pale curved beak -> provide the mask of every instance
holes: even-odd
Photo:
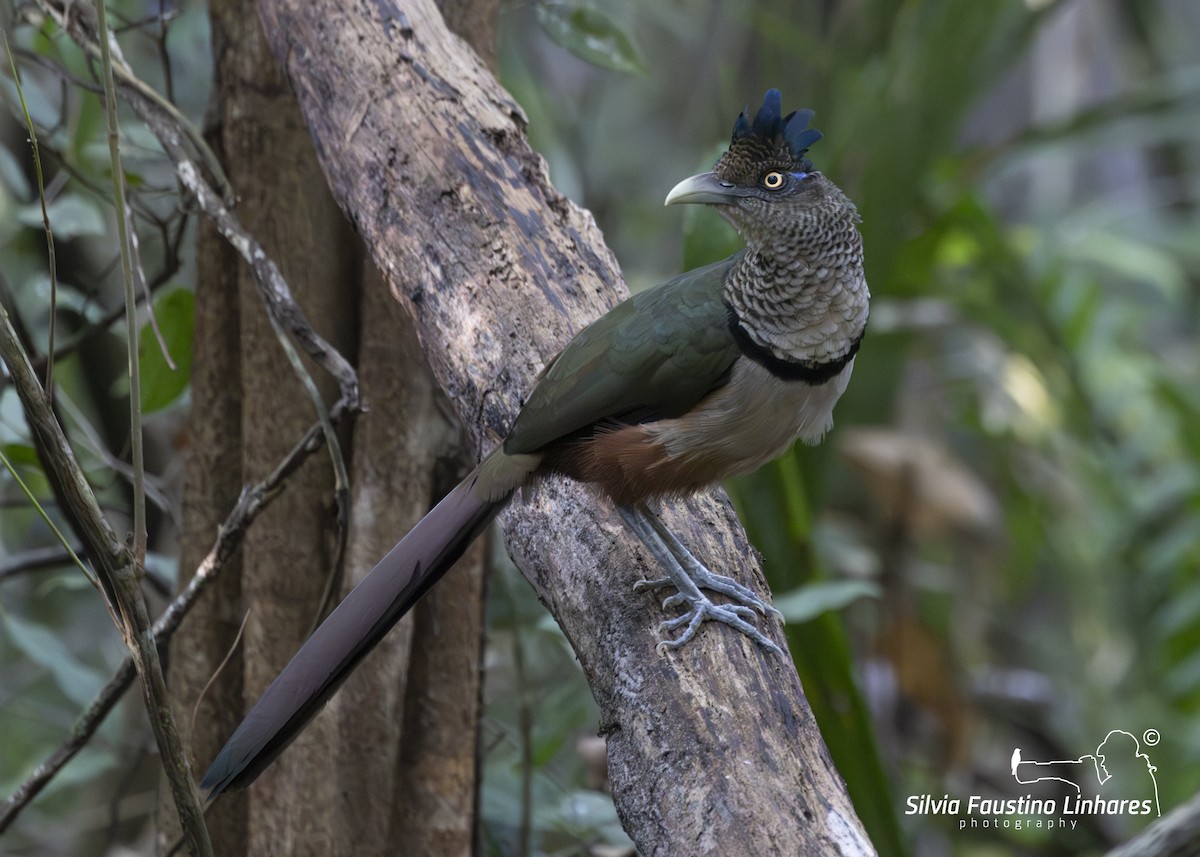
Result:
[[[718,205],[727,205],[735,203],[740,195],[733,184],[720,181],[711,171],[693,176],[682,181],[671,190],[665,200],[665,205],[698,203]]]

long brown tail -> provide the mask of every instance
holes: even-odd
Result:
[[[245,788],[277,757],[315,715],[367,653],[440,577],[446,572],[506,503],[512,491],[494,500],[482,498],[472,489],[478,470],[465,479],[408,533],[363,579],[316,630],[267,689],[213,761],[201,783],[211,798],[226,790]]]

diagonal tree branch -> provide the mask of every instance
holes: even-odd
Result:
[[[1200,857],[1200,793],[1186,803],[1177,807],[1168,814],[1157,820],[1132,839],[1107,853],[1106,857]]]

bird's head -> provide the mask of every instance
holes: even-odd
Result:
[[[819,172],[805,156],[808,148],[823,136],[818,130],[807,127],[814,111],[806,109],[783,115],[781,93],[770,88],[753,119],[741,112],[734,125],[731,144],[712,170],[686,179],[675,186],[667,196],[665,203],[701,203],[713,205],[751,243],[794,230],[797,222],[821,210],[840,209],[850,204],[841,192]]]

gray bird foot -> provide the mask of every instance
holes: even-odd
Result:
[[[688,602],[690,607],[683,615],[661,622],[658,628],[660,634],[684,627],[684,631],[677,638],[661,640],[656,647],[660,653],[682,647],[696,636],[703,622],[708,621],[721,622],[743,633],[764,648],[778,655],[782,655],[780,648],[747,620],[756,617],[755,610],[748,606],[717,604],[701,594],[698,599],[678,592],[664,601],[664,609]],[[643,590],[653,587],[641,586]],[[643,583],[657,583],[657,580]]]
[[[783,620],[783,616],[778,610],[761,598],[752,590],[727,576],[713,573],[702,565],[688,567],[686,572],[698,588],[720,593],[725,595],[742,605],[756,610],[761,615]],[[674,581],[669,576],[652,580],[640,581],[634,585],[634,592],[656,591],[663,588],[676,586]],[[683,592],[679,592],[663,601],[663,608],[668,609],[690,600]]]
[[[765,617],[773,616],[782,620],[782,615],[753,591],[729,577],[713,573],[702,563],[669,531],[655,515],[643,506],[620,506],[618,511],[658,561],[667,576],[663,578],[641,581],[634,586],[635,592],[653,591],[670,586],[678,590],[663,601],[663,609],[685,606],[685,613],[660,624],[659,633],[684,628],[679,638],[660,641],[657,648],[660,652],[681,647],[694,638],[705,621],[717,621],[736,629],[767,650],[782,656],[782,649],[750,623],[760,614]],[[700,589],[724,594],[736,604],[715,604]]]

